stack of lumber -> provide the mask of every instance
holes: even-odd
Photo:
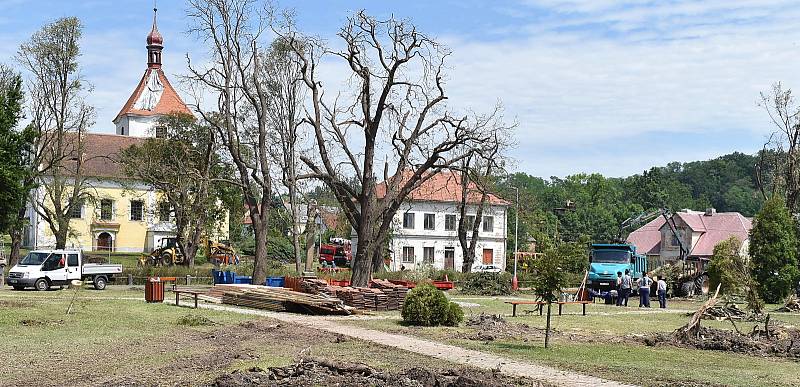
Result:
[[[284,311],[317,315],[347,315],[351,314],[345,307],[341,300],[321,295],[315,295],[297,292],[283,288],[252,285],[215,285],[208,294],[213,297],[219,297],[224,304],[234,305],[282,312]]]
[[[302,292],[312,294],[330,294],[330,290],[328,289],[330,285],[324,280],[313,278],[304,278],[300,283],[300,288]]]
[[[344,302],[344,304],[358,309],[366,309],[365,300],[364,295],[357,289],[349,287],[334,287],[336,297]]]
[[[395,284],[386,280],[373,280],[370,284],[372,288],[382,290],[388,298],[388,310],[396,310],[402,307],[409,289],[403,285]]]
[[[358,287],[357,290],[363,295],[365,303],[365,309],[376,310],[388,310],[388,297],[383,291],[379,289]]]

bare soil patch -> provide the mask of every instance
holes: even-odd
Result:
[[[276,367],[263,370],[257,368],[235,372],[217,377],[211,386],[217,387],[264,386],[308,386],[331,385],[343,387],[381,386],[400,387],[457,387],[532,386],[541,384],[502,376],[497,373],[490,373],[462,370],[433,371],[421,368],[412,368],[399,373],[383,372],[361,364],[337,363],[322,359],[307,359],[285,367]]]

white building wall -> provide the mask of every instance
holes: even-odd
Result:
[[[121,135],[126,135],[136,137],[154,137],[153,129],[159,118],[159,116],[140,116],[127,114],[121,117],[116,121],[114,122],[116,126],[116,134]]]
[[[389,270],[399,270],[403,268],[410,270],[420,269],[427,266],[424,260],[424,247],[433,247],[434,251],[433,267],[437,269],[445,269],[445,253],[447,249],[453,248],[454,262],[453,268],[457,271],[461,271],[463,260],[463,255],[456,230],[449,231],[445,229],[445,223],[446,215],[456,215],[456,229],[459,215],[458,207],[454,201],[450,203],[414,201],[404,203],[394,217],[391,239],[389,246],[392,260],[389,266]],[[506,206],[486,205],[483,212],[483,217],[493,217],[493,226],[491,231],[483,231],[483,224],[479,227],[478,241],[476,245],[475,264],[482,263],[484,249],[492,250],[493,264],[505,268],[506,262],[506,242],[508,233],[506,219],[507,213]],[[414,213],[414,229],[403,228],[403,218],[405,213]],[[403,262],[403,247],[414,247],[414,257],[413,262]],[[434,214],[435,220],[433,230],[425,229],[424,224],[425,214]],[[475,215],[477,206],[469,206],[466,211],[467,215]],[[358,242],[354,235],[353,250],[357,249]]]

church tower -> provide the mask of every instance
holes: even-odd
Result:
[[[191,114],[189,109],[168,81],[162,69],[163,37],[157,27],[157,9],[154,8],[153,22],[151,30],[147,36],[147,68],[137,87],[116,117],[113,121],[116,127],[116,134],[138,137],[152,137],[159,135],[156,125],[159,118],[165,114],[176,113],[184,113]]]

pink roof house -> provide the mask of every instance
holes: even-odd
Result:
[[[712,209],[703,212],[699,211],[683,210],[674,214],[672,218],[675,223],[676,229],[682,243],[689,251],[688,257],[700,259],[709,259],[713,254],[714,247],[720,242],[734,236],[742,242],[741,254],[746,255],[749,244],[749,232],[752,227],[752,220],[736,212],[719,213]],[[636,246],[638,251],[649,256],[659,257],[665,261],[677,260],[680,256],[679,244],[663,217],[658,217],[630,234],[626,241]]]

